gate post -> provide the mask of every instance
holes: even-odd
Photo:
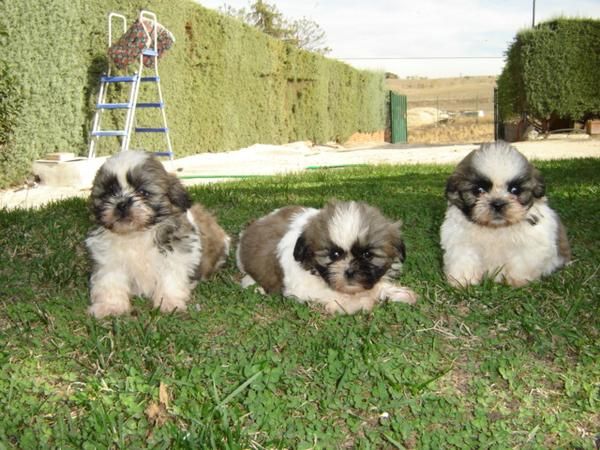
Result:
[[[391,130],[391,143],[407,143],[408,138],[407,121],[407,97],[390,91],[390,108]]]
[[[494,140],[497,141],[500,137],[499,126],[500,128],[499,117],[498,94],[498,87],[494,87],[493,95],[493,99],[494,105],[493,104],[494,118]]]

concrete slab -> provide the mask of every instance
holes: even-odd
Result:
[[[316,167],[336,167],[363,164],[456,164],[473,149],[478,148],[477,144],[426,146],[382,143],[378,145],[359,148],[340,148],[336,146],[312,145],[307,142],[296,142],[284,145],[255,145],[240,150],[216,153],[203,153],[170,161],[164,161],[166,169],[180,177],[185,185],[195,185],[251,176],[261,176],[299,172]],[[43,181],[37,186],[0,191],[0,208],[32,208],[41,206],[49,202],[75,196],[87,197],[96,172],[107,157],[92,159],[80,158],[70,161],[35,161],[33,170]],[[521,142],[513,144],[532,161],[584,157],[600,158],[600,139],[574,139],[570,138]]]
[[[46,186],[59,187],[70,187],[76,189],[85,189],[91,187],[95,174],[108,157],[102,157],[90,159],[81,157],[65,161],[45,160],[38,160],[33,163],[32,172],[40,178],[42,184]]]

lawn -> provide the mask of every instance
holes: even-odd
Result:
[[[537,163],[547,179],[550,202],[567,226],[575,258],[571,266],[541,281],[519,289],[488,283],[465,290],[452,289],[443,281],[438,233],[445,207],[443,188],[451,167],[417,166],[385,166],[322,170],[300,175],[255,179],[191,188],[191,195],[215,212],[224,228],[235,237],[247,221],[285,204],[321,205],[329,198],[364,200],[381,208],[388,217],[402,219],[408,255],[401,280],[420,294],[417,305],[383,304],[368,314],[329,317],[319,310],[276,296],[268,298],[239,288],[233,258],[214,280],[198,285],[187,314],[163,315],[152,310],[148,301],[135,299],[133,316],[97,321],[87,316],[89,262],[82,242],[91,224],[84,199],[65,200],[37,211],[0,211],[0,448],[120,448],[372,448],[594,448],[600,428],[600,226],[600,159]]]

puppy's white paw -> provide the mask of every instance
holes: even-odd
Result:
[[[333,315],[334,314],[344,314],[348,313],[346,311],[341,305],[338,301],[333,300],[325,304],[325,308],[326,312]]]
[[[256,281],[249,275],[245,275],[240,282],[241,287],[245,289],[250,287],[254,287],[254,291],[255,291],[262,295],[267,295],[267,294],[264,288],[256,283]]]
[[[466,272],[458,273],[446,273],[446,277],[449,284],[457,288],[463,288],[470,285],[476,285],[480,283],[483,277],[483,273],[479,272],[471,271]]]
[[[326,311],[331,314],[354,314],[360,311],[371,311],[375,303],[375,302],[372,296],[364,295],[349,295],[327,302],[325,306]]]
[[[88,314],[89,314],[98,319],[100,319],[109,316],[116,316],[124,314],[129,313],[131,309],[131,307],[128,301],[112,301],[109,300],[105,301],[98,301],[92,304],[88,309]]]
[[[245,289],[256,284],[256,282],[250,275],[246,275],[241,279],[240,283],[241,287]]]
[[[530,282],[530,280],[523,278],[519,278],[511,276],[504,276],[503,279],[506,283],[513,287],[522,287],[526,285]]]
[[[380,300],[387,300],[393,302],[397,302],[410,304],[414,304],[417,302],[418,298],[417,294],[409,288],[395,285],[385,287],[380,294]]]
[[[174,298],[170,298],[162,297],[158,302],[156,298],[154,301],[154,306],[159,308],[161,312],[165,313],[169,313],[174,311],[183,312],[187,310],[187,306],[185,301],[181,299]]]

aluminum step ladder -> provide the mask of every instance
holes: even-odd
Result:
[[[152,23],[152,35],[146,32],[151,40],[152,48],[143,48],[139,55],[138,70],[132,75],[111,75],[112,68],[109,63],[108,72],[100,77],[100,85],[90,138],[88,158],[94,158],[98,144],[99,138],[110,137],[120,138],[120,151],[128,151],[133,133],[163,133],[167,150],[151,152],[157,156],[168,157],[171,161],[174,157],[165,110],[165,105],[160,84],[160,77],[158,71],[157,24],[156,15],[148,11],[140,11],[139,22],[146,21]],[[140,127],[135,125],[136,113],[137,108],[142,109],[159,109],[162,122],[161,126],[155,127],[148,126]],[[122,129],[112,130],[101,129],[102,119],[105,112],[125,109],[124,125]],[[137,102],[141,83],[151,83],[155,84],[159,100],[155,102]],[[126,102],[116,103],[107,102],[109,88],[118,84],[127,85],[129,89]],[[121,19],[123,26],[123,34],[127,29],[125,16],[110,12],[108,19],[108,40],[109,48],[113,45],[112,36],[112,22],[114,18]],[[144,75],[144,69],[152,70],[144,66],[144,57],[153,58],[153,73],[149,75]]]

